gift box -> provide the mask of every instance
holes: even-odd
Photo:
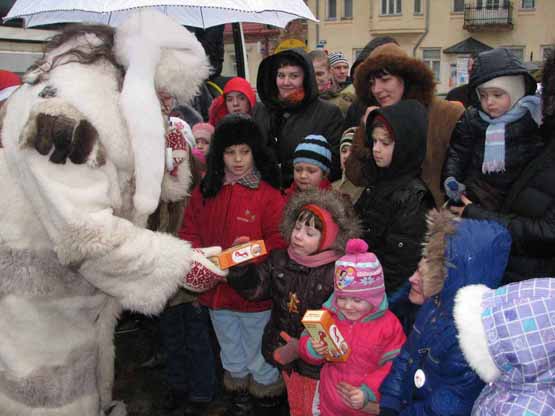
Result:
[[[301,321],[304,326],[307,330],[314,341],[320,341],[325,343],[327,347],[327,352],[324,358],[328,361],[346,361],[350,355],[351,350],[336,325],[329,311],[325,310],[307,310]]]

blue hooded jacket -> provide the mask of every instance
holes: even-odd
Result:
[[[511,245],[511,237],[506,229],[498,223],[472,220],[459,220],[446,211],[430,213],[426,247],[424,253],[429,269],[422,277],[424,288],[437,284],[442,289],[421,307],[410,335],[400,354],[396,359],[390,373],[380,388],[382,398],[380,405],[382,414],[412,415],[425,416],[468,415],[484,384],[467,363],[458,343],[457,332],[453,317],[454,294],[463,286],[480,283],[492,288],[499,287],[506,266]]]

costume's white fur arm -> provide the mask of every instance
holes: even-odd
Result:
[[[76,165],[68,162],[62,165],[54,164],[30,147],[16,153],[19,179],[50,239],[61,262],[77,269],[90,283],[119,300],[124,307],[146,313],[156,313],[162,310],[167,300],[183,282],[183,278],[189,270],[193,254],[189,244],[171,236],[143,229],[122,218],[113,215],[110,196],[111,183],[107,165],[95,168],[85,165]]]

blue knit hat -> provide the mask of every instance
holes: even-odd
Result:
[[[326,138],[320,135],[308,135],[296,146],[293,156],[293,164],[302,163],[312,164],[319,167],[324,173],[329,174],[331,165],[332,156],[330,146]]]

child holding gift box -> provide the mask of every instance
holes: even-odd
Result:
[[[347,243],[346,254],[335,263],[335,291],[323,308],[330,311],[337,327],[351,350],[349,358],[344,362],[326,362],[324,358],[328,347],[321,341],[314,341],[306,332],[301,338],[299,345],[299,352],[302,359],[311,364],[320,364],[325,363],[321,371],[320,383],[318,389],[320,414],[324,416],[343,415],[341,416],[360,415],[378,412],[379,386],[390,371],[393,359],[397,356],[406,339],[403,329],[395,315],[388,310],[388,304],[385,292],[383,271],[379,261],[375,255],[367,252],[368,246],[363,240],[355,239]]]
[[[194,248],[214,244],[226,249],[237,244],[238,237],[245,234],[256,240],[264,240],[268,251],[286,246],[278,230],[284,202],[277,186],[279,170],[270,150],[264,145],[260,129],[249,116],[242,114],[229,114],[222,119],[216,128],[207,159],[207,172],[200,185],[192,193],[190,202],[186,209],[182,228],[179,234],[181,238],[191,242]],[[225,282],[219,285],[200,296],[199,300],[202,305],[209,308],[209,314],[219,343],[221,360],[224,370],[224,387],[232,393],[230,414],[247,413],[253,406],[251,394],[261,401],[281,394],[283,383],[277,370],[265,362],[260,352],[262,333],[270,315],[271,301],[247,301]]]
[[[359,234],[358,224],[354,217],[350,203],[338,193],[333,191],[309,190],[294,195],[286,206],[281,227],[283,236],[287,239],[289,246],[286,250],[274,250],[263,263],[231,268],[227,282],[242,295],[251,300],[273,299],[273,305],[271,317],[265,329],[262,344],[262,352],[266,360],[277,366],[281,370],[287,390],[291,416],[312,415],[313,398],[319,376],[319,366],[310,364],[298,359],[298,338],[304,329],[301,320],[308,309],[319,309],[332,292],[335,261],[340,257],[348,239]]]

